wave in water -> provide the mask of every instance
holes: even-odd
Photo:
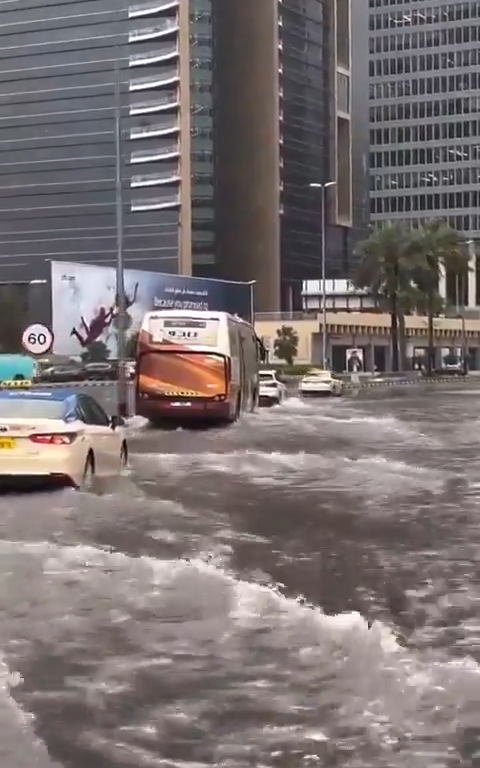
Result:
[[[142,464],[147,471],[148,464],[169,477],[181,478],[193,474],[214,473],[238,478],[251,484],[267,487],[280,487],[296,489],[367,493],[369,497],[406,495],[422,489],[440,493],[449,475],[443,471],[419,467],[380,456],[371,456],[353,459],[335,455],[306,453],[266,452],[247,450],[227,453],[214,453],[210,452],[190,454],[141,454]]]
[[[18,673],[12,673],[0,654],[0,752],[3,766],[10,768],[60,768],[59,763],[54,763],[49,756],[45,745],[36,737],[33,725],[34,719],[32,715],[25,712],[16,702],[12,695],[13,690],[24,682]]]
[[[137,559],[93,547],[65,547],[48,543],[2,542],[0,552],[8,578],[2,579],[0,641],[12,667],[20,671],[26,680],[14,692],[17,699],[37,713],[40,732],[54,753],[68,748],[74,768],[103,757],[105,765],[166,766],[204,764],[243,768],[247,765],[278,766],[339,759],[341,766],[421,768],[452,764],[447,761],[456,754],[458,718],[469,713],[469,720],[480,714],[480,679],[478,666],[467,658],[460,662],[418,657],[398,645],[391,629],[377,622],[371,628],[357,612],[328,617],[319,609],[285,597],[274,588],[238,579],[235,574],[197,559],[190,562],[142,557]],[[52,662],[56,673],[48,675]]]
[[[431,436],[425,434],[416,428],[392,415],[376,416],[364,414],[338,401],[333,403],[311,402],[305,402],[298,398],[289,398],[283,405],[277,408],[260,411],[260,418],[267,424],[273,425],[279,422],[288,420],[289,428],[309,433],[317,432],[321,424],[357,434],[364,434],[368,429],[368,437],[370,442],[385,442],[385,439],[394,438],[402,442],[415,439],[416,444],[427,445],[436,445],[438,441]],[[297,416],[296,421],[292,420],[291,416]]]

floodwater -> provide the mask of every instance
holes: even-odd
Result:
[[[132,473],[101,496],[65,492],[0,498],[0,763],[9,768],[206,768],[213,765],[228,768],[448,768],[480,765],[480,392],[464,387],[450,391],[378,390],[369,396],[303,404],[294,397],[284,405],[246,418],[239,425],[222,430],[155,433],[132,423]]]

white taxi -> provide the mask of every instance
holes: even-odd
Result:
[[[280,405],[286,399],[287,391],[285,384],[279,380],[277,373],[274,369],[270,370],[263,370],[259,372],[259,406],[265,406]]]
[[[338,396],[343,393],[343,382],[334,376],[330,371],[322,369],[311,369],[301,380],[299,386],[299,394],[303,397]]]
[[[0,485],[7,483],[21,484],[30,480],[56,482],[87,490],[92,490],[96,476],[117,475],[126,467],[128,460],[128,448],[123,419],[109,417],[93,397],[71,390],[64,389],[40,390],[0,390]]]

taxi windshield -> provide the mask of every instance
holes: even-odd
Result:
[[[13,419],[17,418],[26,419],[58,419],[63,420],[65,408],[64,403],[60,401],[50,401],[38,398],[27,398],[14,397],[10,398],[0,398],[0,419]]]

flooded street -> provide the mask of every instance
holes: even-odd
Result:
[[[463,386],[446,391],[384,390],[354,398],[305,404],[293,398],[280,408],[265,410],[226,430],[159,432],[131,427],[131,473],[102,497],[66,492],[0,498],[0,754],[5,768],[205,768],[212,765],[233,768],[455,768],[480,765],[480,392]]]

